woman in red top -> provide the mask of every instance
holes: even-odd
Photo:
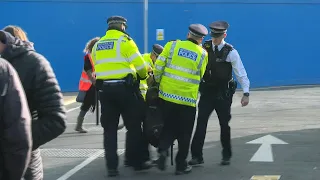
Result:
[[[75,131],[77,131],[81,133],[87,133],[87,130],[83,128],[83,124],[84,118],[86,114],[90,109],[90,107],[92,111],[94,111],[95,105],[95,96],[96,90],[94,85],[95,83],[94,70],[90,55],[92,49],[95,43],[100,39],[99,37],[95,37],[87,42],[87,43],[84,50],[85,55],[84,58],[84,67],[79,84],[79,93],[77,99],[78,102],[82,102],[80,109],[81,110],[77,118],[77,123],[75,129]],[[79,97],[83,95],[85,96],[81,97]]]

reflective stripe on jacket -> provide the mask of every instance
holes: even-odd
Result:
[[[92,84],[92,83],[86,72],[83,69],[79,83],[79,90],[82,91],[88,91],[90,88]],[[91,56],[90,54],[86,54],[85,57],[85,61],[87,56],[88,57],[90,61],[92,67],[94,67],[92,61]],[[92,70],[94,73],[94,68]]]
[[[200,46],[188,40],[184,41],[178,41],[168,42],[165,46],[163,51],[156,60],[155,65],[154,72],[155,80],[160,83],[159,90],[159,97],[167,101],[183,105],[191,106],[195,107],[198,96],[199,83],[204,74],[208,61],[208,56],[206,51]]]
[[[92,58],[94,65],[96,75],[96,79],[106,80],[111,79],[121,79],[125,78],[128,74],[132,74],[136,79],[136,73],[142,78],[146,78],[147,74],[147,66],[134,41],[124,33],[120,31],[116,30],[108,30],[104,36],[94,45],[92,52]],[[130,66],[132,63],[133,67]]]
[[[148,89],[147,79],[143,80],[141,80],[140,83],[140,90],[142,95],[144,99],[146,98],[146,94]],[[145,61],[148,65],[149,66],[153,69],[154,67],[153,61],[152,60],[150,56],[151,56],[151,53],[146,53],[142,55]]]

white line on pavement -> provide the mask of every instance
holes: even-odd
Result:
[[[97,158],[103,153],[104,153],[104,150],[100,150],[96,152],[91,156],[78,165],[76,166],[72,169],[56,180],[66,180],[80,170],[93,161]]]
[[[75,110],[80,108],[80,106],[73,108],[67,110],[67,114],[68,113]]]

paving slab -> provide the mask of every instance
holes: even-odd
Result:
[[[320,125],[319,121],[320,117],[319,111],[320,107],[320,87],[287,89],[280,89],[269,91],[252,91],[250,97],[250,104],[246,107],[240,107],[241,92],[237,92],[234,97],[231,122],[233,150],[234,155],[230,166],[222,167],[218,165],[221,155],[221,151],[219,139],[220,130],[216,114],[212,114],[209,121],[204,151],[205,163],[202,167],[194,168],[192,174],[179,176],[173,176],[174,167],[169,167],[167,171],[161,172],[155,168],[147,172],[135,172],[120,165],[121,179],[152,179],[156,180],[161,178],[172,179],[196,179],[210,180],[214,179],[237,180],[247,180],[251,179],[264,180],[272,180],[280,176],[280,180],[320,180],[319,166],[320,158]],[[61,180],[72,179],[86,180],[94,177],[95,180],[107,179],[102,147],[102,128],[95,125],[95,114],[89,113],[85,121],[85,125],[90,131],[86,134],[80,134],[73,131],[79,109],[80,103],[67,104],[68,114],[68,129],[63,135],[42,147],[42,152],[45,169],[45,179],[50,180],[57,179]],[[124,152],[125,129],[118,132],[119,148],[119,155]],[[251,141],[256,141],[263,136],[259,144],[247,144]],[[279,140],[287,143],[279,145]],[[273,141],[276,137],[278,141]],[[270,161],[270,151],[272,156]],[[258,161],[249,161],[253,159]]]

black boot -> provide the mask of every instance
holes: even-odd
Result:
[[[204,164],[204,162],[203,158],[192,158],[188,163],[189,165],[194,166],[202,164]]]
[[[145,163],[140,164],[142,165],[136,166],[133,167],[135,171],[139,171],[146,170],[152,168],[152,165],[150,163],[144,162]]]
[[[114,169],[113,170],[109,169],[111,170],[108,170],[108,177],[115,177],[119,175],[119,171]]]
[[[159,169],[163,171],[166,169],[166,162],[168,154],[166,151],[161,152],[159,153],[159,157],[157,161],[156,159],[156,161],[158,168]]]
[[[220,165],[225,166],[226,165],[230,165],[230,158],[223,158],[220,163]]]

